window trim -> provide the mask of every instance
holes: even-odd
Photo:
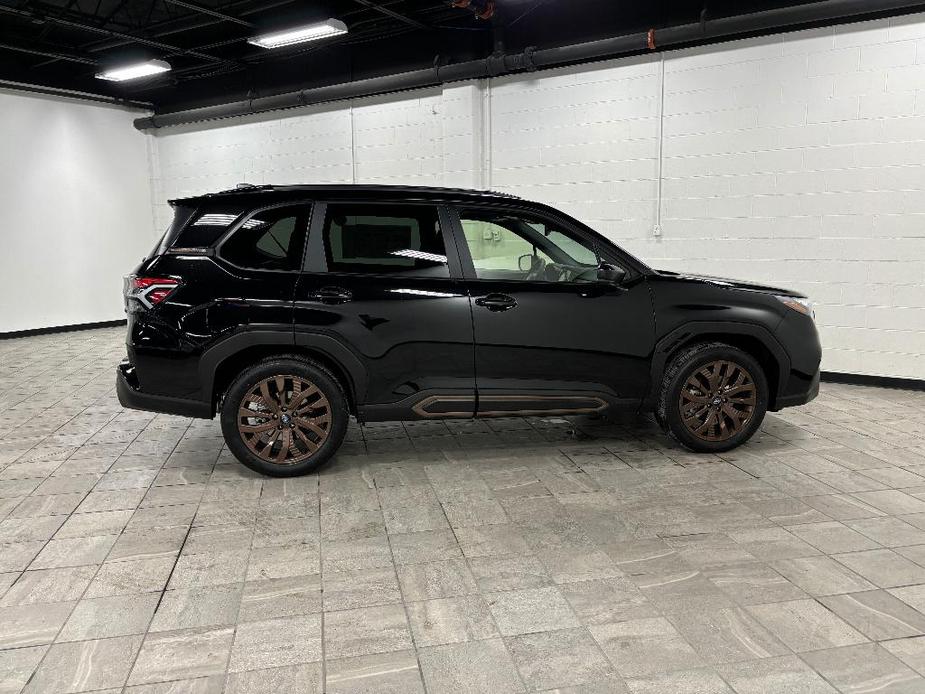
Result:
[[[272,210],[284,208],[301,208],[305,216],[303,225],[297,224],[294,234],[301,232],[303,241],[302,249],[303,261],[308,245],[307,241],[308,231],[312,222],[314,204],[312,200],[294,200],[268,205],[253,209],[241,216],[229,228],[213,245],[214,257],[221,260],[225,264],[240,271],[249,272],[280,273],[300,273],[301,269],[297,267],[293,269],[281,269],[255,268],[243,266],[234,263],[222,254],[222,248],[231,237],[249,220],[256,215]]]
[[[396,201],[391,200],[385,201],[367,198],[355,199],[331,199],[315,202],[306,245],[306,256],[303,263],[303,273],[326,274],[348,277],[384,278],[413,280],[444,281],[460,279],[463,275],[461,262],[453,228],[454,221],[446,206],[438,202],[422,200]],[[329,269],[324,241],[324,232],[329,205],[375,206],[380,207],[427,207],[436,210],[443,240],[449,274],[447,277],[417,277],[400,273],[363,273]]]
[[[642,273],[640,269],[615,245],[605,239],[598,238],[578,226],[576,222],[562,213],[551,213],[545,209],[538,209],[532,206],[506,203],[494,204],[475,202],[468,204],[454,204],[449,211],[453,220],[453,228],[462,265],[463,275],[466,280],[486,283],[501,282],[513,282],[566,287],[587,286],[587,282],[561,282],[545,280],[508,279],[503,280],[478,277],[463,228],[461,210],[474,209],[502,213],[520,214],[536,218],[541,221],[555,224],[594,250],[600,260],[615,263],[626,270],[628,280]]]

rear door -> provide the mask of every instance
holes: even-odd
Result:
[[[417,416],[473,416],[475,404],[472,325],[469,298],[460,277],[460,266],[444,208],[428,203],[331,202],[315,204],[304,271],[295,292],[295,331],[297,343],[309,345],[318,338],[335,341],[359,363],[353,374],[361,417],[373,420],[405,419]]]

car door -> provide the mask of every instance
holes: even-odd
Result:
[[[313,215],[304,270],[296,289],[295,328],[297,343],[333,350],[331,355],[350,369],[361,418],[368,420],[385,420],[435,416],[473,417],[475,406],[474,359],[470,302],[462,281],[458,256],[444,209],[435,204],[331,201],[317,204]]]
[[[514,413],[593,412],[612,406],[635,406],[642,400],[649,380],[648,364],[653,343],[654,321],[650,294],[645,279],[609,247],[562,219],[514,206],[478,205],[454,208],[454,228],[466,282],[472,300],[479,416]]]

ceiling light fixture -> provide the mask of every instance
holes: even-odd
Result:
[[[171,70],[171,66],[167,62],[160,60],[151,60],[143,63],[139,63],[117,68],[109,69],[95,75],[96,78],[111,81],[123,81],[141,78],[169,71]]]
[[[344,22],[333,18],[322,22],[305,26],[250,38],[247,43],[264,48],[277,48],[305,42],[318,40],[348,33],[348,28]]]

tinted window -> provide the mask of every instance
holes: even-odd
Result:
[[[160,255],[166,252],[167,249],[172,246],[179,236],[181,231],[195,213],[195,208],[181,205],[176,205],[174,208],[174,217],[171,224],[152,253],[152,255]]]
[[[477,277],[481,279],[506,279],[561,282],[591,281],[597,278],[598,256],[593,246],[553,222],[516,212],[497,210],[463,209],[460,213],[460,218]]]
[[[324,241],[328,269],[333,272],[376,274],[397,274],[436,277],[449,277],[445,247],[436,208],[424,205],[376,205],[332,204],[328,208],[324,229]]]
[[[248,218],[232,236],[222,244],[220,254],[226,260],[239,267],[269,270],[295,270],[301,267],[303,230],[305,225],[303,208],[288,207],[259,212]]]

